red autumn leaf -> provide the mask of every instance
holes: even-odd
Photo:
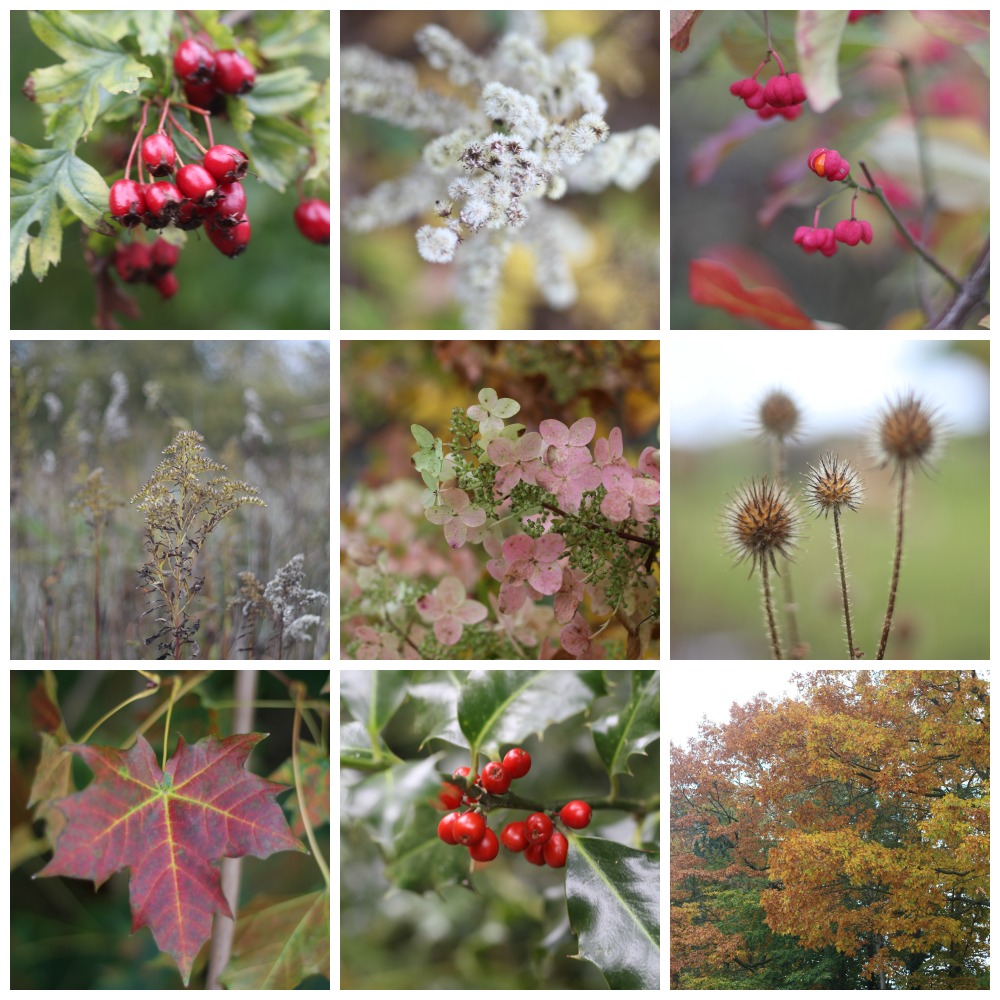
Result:
[[[98,887],[114,872],[129,867],[133,931],[149,925],[159,949],[174,956],[187,986],[196,954],[210,935],[214,911],[232,917],[232,912],[221,890],[217,862],[221,857],[267,857],[280,850],[306,850],[291,834],[275,796],[286,788],[258,777],[243,767],[252,749],[267,734],[243,734],[219,740],[211,736],[189,746],[180,737],[176,753],[161,772],[150,744],[142,736],[130,750],[82,745],[67,746],[94,770],[94,780],[85,790],[52,803],[66,815],[67,825],[60,835],[53,859],[38,875],[92,879]]]
[[[779,290],[767,287],[752,289],[744,288],[737,276],[726,266],[710,260],[693,260],[690,265],[689,278],[689,289],[692,300],[697,303],[722,309],[734,315],[750,317],[769,329],[815,329],[813,321],[796,306],[789,297]]]
[[[695,22],[700,15],[701,11],[685,10],[687,11],[670,11],[670,20],[671,48],[676,51],[682,52],[686,50],[689,44],[691,31]]]

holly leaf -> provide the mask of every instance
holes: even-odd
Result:
[[[129,867],[133,931],[148,925],[160,950],[174,957],[187,986],[194,958],[211,933],[213,912],[233,916],[221,889],[217,862],[223,857],[266,857],[281,850],[306,850],[292,835],[275,796],[286,788],[250,773],[244,766],[253,747],[268,734],[237,734],[221,740],[209,736],[190,746],[179,737],[177,751],[161,772],[151,746],[142,736],[130,750],[84,745],[66,746],[94,770],[94,780],[85,790],[52,803],[66,816],[67,824],[59,836],[54,857],[38,875],[92,879],[98,888],[115,872]]]

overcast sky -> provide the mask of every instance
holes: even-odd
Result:
[[[751,435],[751,420],[765,394],[773,388],[783,388],[798,403],[803,414],[803,442],[837,435],[858,435],[872,420],[887,398],[908,390],[916,391],[937,409],[952,434],[983,433],[989,422],[989,377],[987,368],[970,356],[950,350],[949,342],[915,339],[884,331],[877,334],[838,331],[808,336],[775,332],[672,334],[667,340],[667,395],[669,400],[671,447],[694,448],[719,445]]]

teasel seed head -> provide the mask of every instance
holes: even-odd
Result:
[[[762,435],[782,441],[786,439],[795,439],[800,426],[801,414],[794,400],[786,393],[778,388],[770,391],[761,403],[758,409],[756,423]]]
[[[893,465],[897,471],[912,464],[925,469],[935,461],[939,454],[943,439],[943,431],[935,411],[912,391],[899,396],[895,402],[887,404],[877,417],[870,436],[870,445],[874,456],[882,467]]]
[[[815,467],[810,466],[805,489],[807,504],[817,513],[826,515],[833,511],[839,511],[845,507],[856,511],[864,499],[864,490],[857,471],[851,462],[840,460],[835,454],[828,452],[821,457],[819,465]]]
[[[730,549],[739,563],[750,558],[754,569],[761,560],[768,560],[777,572],[776,554],[789,560],[800,533],[800,516],[796,506],[784,487],[765,478],[751,479],[741,487],[726,508],[724,516],[724,526]]]

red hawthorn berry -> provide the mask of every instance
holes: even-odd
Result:
[[[833,230],[828,228],[816,228],[801,226],[796,229],[793,238],[793,242],[799,245],[808,253],[813,253],[818,250],[826,256],[833,256],[836,252],[837,248]]]
[[[853,219],[843,220],[836,224],[833,231],[835,239],[848,245],[856,246],[860,240],[869,245],[872,241],[872,229],[870,223],[864,220],[857,220]]]
[[[544,814],[535,812],[529,815],[525,821],[525,830],[530,843],[541,845],[548,841],[553,832],[553,825],[551,819]]]
[[[850,164],[835,150],[831,150],[824,147],[816,148],[809,156],[807,162],[809,169],[821,177],[826,177],[830,182],[842,180],[850,173]]]
[[[730,92],[743,100],[747,107],[755,110],[764,106],[765,102],[763,88],[754,78],[747,78],[730,84]]]
[[[175,72],[179,78],[187,83],[204,85],[211,81],[214,73],[216,60],[215,55],[208,46],[195,39],[187,39],[181,43],[175,53],[173,61]]]
[[[487,827],[481,840],[477,843],[468,847],[469,853],[473,860],[480,862],[489,862],[495,859],[499,852],[499,843],[495,833]]]
[[[512,779],[518,779],[525,776],[529,772],[531,765],[531,759],[529,754],[521,748],[515,748],[508,751],[503,760],[503,766],[511,775]]]
[[[446,810],[456,809],[462,800],[462,790],[450,783],[442,783],[441,791],[439,793],[436,807]]]
[[[173,172],[176,159],[176,152],[172,140],[166,135],[162,133],[155,133],[144,140],[141,147],[141,156],[144,164],[151,175],[155,177],[163,177]]]
[[[457,817],[452,826],[452,832],[457,843],[467,846],[477,845],[483,838],[487,829],[485,820],[482,815],[472,812],[467,812]]]
[[[150,280],[163,299],[168,299],[174,296],[179,289],[179,283],[175,274],[169,272],[158,277],[151,276]]]
[[[560,819],[569,827],[575,829],[582,829],[589,825],[592,815],[592,810],[588,803],[581,800],[572,800],[563,806],[560,812]]]
[[[495,794],[502,794],[507,791],[511,783],[512,777],[509,771],[500,762],[490,762],[483,768],[480,778],[480,783],[486,791]]]
[[[565,836],[558,832],[554,832],[549,840],[544,844],[543,851],[543,856],[545,863],[554,868],[559,868],[565,866],[568,850],[568,842]]]
[[[454,824],[460,814],[452,812],[443,817],[438,824],[437,832],[440,839],[447,844],[454,846],[457,845],[453,830]]]
[[[500,838],[505,847],[512,852],[519,853],[523,851],[529,846],[524,822],[518,821],[509,823],[504,827]]]
[[[133,242],[126,244],[120,244],[115,250],[115,266],[122,280],[131,283],[143,282],[147,280],[153,266],[152,249],[151,245],[137,242]]]

